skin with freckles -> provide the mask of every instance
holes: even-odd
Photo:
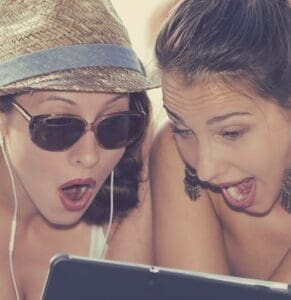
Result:
[[[13,109],[10,113],[1,113],[1,133],[5,141],[5,148],[12,167],[15,180],[18,199],[18,210],[16,239],[13,256],[14,270],[19,293],[22,299],[39,299],[50,259],[54,255],[58,253],[70,253],[83,256],[89,256],[91,226],[82,219],[82,217],[105,181],[121,158],[125,151],[125,147],[111,150],[102,148],[98,143],[93,132],[89,130],[71,147],[64,151],[51,152],[41,149],[32,142],[29,135],[28,123],[17,110]],[[31,115],[52,114],[67,114],[79,116],[89,123],[113,113],[129,112],[129,94],[113,94],[40,91],[16,96],[15,100]],[[150,206],[147,182],[140,185],[140,207],[130,213],[125,220],[114,224],[110,237],[106,258],[137,262],[151,262],[150,243]],[[11,183],[3,157],[0,157],[0,187],[1,191],[0,202],[0,299],[15,299],[10,273],[8,262],[8,244],[10,236],[10,227],[14,208]],[[80,209],[71,211],[64,206],[60,197],[60,187],[73,180],[88,179],[93,179],[96,183],[92,189],[85,206]],[[103,228],[105,233],[107,228],[105,224]]]
[[[214,78],[186,83],[181,73],[163,73],[163,87],[164,105],[170,120],[156,136],[152,150],[151,167],[152,191],[154,207],[155,241],[155,258],[157,263],[161,265],[206,272],[236,275],[247,277],[291,282],[290,265],[290,256],[291,238],[289,229],[291,225],[290,215],[280,206],[280,194],[283,172],[291,163],[290,151],[291,135],[290,111],[281,107],[270,99],[266,99],[256,93],[242,82],[218,80]],[[200,197],[195,201],[191,201],[185,193],[183,183],[185,162],[196,171],[198,177],[202,184]]]

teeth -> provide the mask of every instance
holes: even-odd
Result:
[[[82,186],[81,189],[80,193],[83,195],[86,191],[88,187],[86,186]]]
[[[238,201],[243,201],[246,197],[246,195],[244,195],[238,192],[236,187],[229,187],[228,186],[227,191],[230,195],[233,198]]]

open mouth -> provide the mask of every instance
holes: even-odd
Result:
[[[222,187],[222,192],[228,203],[235,207],[240,208],[245,208],[253,204],[255,197],[256,186],[254,178],[248,178],[248,179],[241,182],[237,184],[226,187]]]
[[[73,202],[78,201],[83,197],[90,187],[89,186],[89,185],[76,184],[62,189],[64,194],[73,201]]]
[[[70,181],[63,185],[58,189],[60,198],[63,205],[68,211],[78,211],[83,209],[88,205],[89,201],[91,198],[94,188],[96,185],[96,181],[92,179],[84,179],[86,180],[76,179],[78,180],[74,180]]]

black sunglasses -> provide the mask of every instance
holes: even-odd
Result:
[[[32,142],[42,149],[49,151],[62,151],[66,150],[75,144],[86,131],[93,131],[97,141],[100,146],[106,149],[116,149],[128,146],[130,144],[136,140],[142,133],[145,127],[146,121],[146,115],[140,104],[139,111],[130,111],[126,112],[109,114],[89,124],[86,120],[78,116],[67,114],[51,114],[31,116],[24,108],[15,101],[12,101],[12,104],[17,111],[29,122],[29,131]]]

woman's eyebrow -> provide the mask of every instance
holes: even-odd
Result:
[[[120,99],[124,98],[128,99],[129,97],[129,93],[120,93],[122,94],[118,94],[109,100],[106,104],[107,105],[108,105]]]
[[[185,122],[182,117],[181,117],[177,114],[173,112],[168,108],[164,105],[163,106],[168,114],[171,116],[180,123],[185,124]]]
[[[62,101],[72,105],[76,105],[76,103],[72,100],[68,98],[62,96],[54,95],[50,95],[44,99],[39,101],[39,103],[46,101]]]
[[[40,102],[47,101],[62,101],[72,105],[76,105],[76,103],[71,99],[67,97],[56,95],[49,95],[49,96],[42,100],[40,100]],[[121,93],[123,94],[119,94],[115,95],[107,101],[106,106],[109,105],[114,102],[120,99],[125,98],[127,99],[129,96],[129,94],[127,93]]]
[[[209,125],[211,125],[218,122],[221,122],[229,118],[236,116],[243,116],[248,115],[250,116],[251,114],[247,112],[231,112],[233,113],[223,114],[225,115],[216,116],[208,120],[207,120],[206,124]]]
[[[231,112],[233,113],[228,113],[223,115],[217,116],[214,117],[208,120],[207,120],[206,124],[209,125],[211,125],[218,122],[221,122],[229,118],[236,116],[248,116],[252,115],[248,112]],[[185,122],[182,117],[181,117],[177,114],[173,112],[168,108],[164,105],[163,106],[168,114],[174,118],[174,119],[183,124],[185,124]]]

